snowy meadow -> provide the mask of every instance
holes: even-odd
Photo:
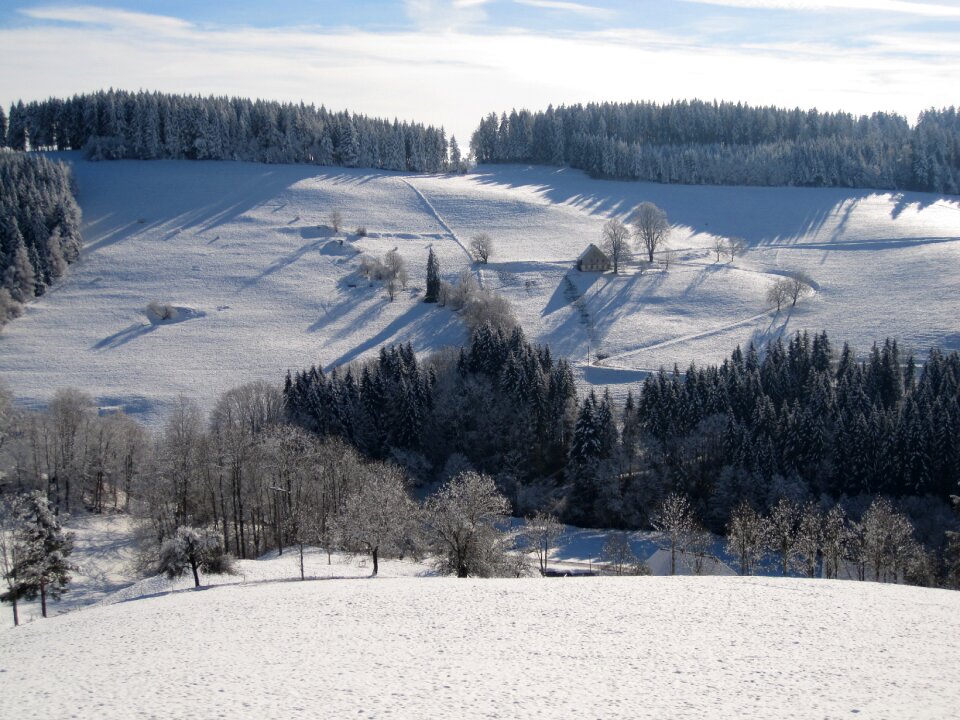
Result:
[[[77,153],[63,153],[76,178],[86,246],[67,277],[0,333],[0,368],[21,403],[41,408],[57,387],[74,386],[92,394],[101,407],[120,407],[151,425],[160,425],[179,393],[196,399],[206,408],[227,388],[255,378],[275,382],[287,371],[318,363],[327,368],[374,355],[383,344],[411,342],[418,352],[464,342],[468,334],[454,311],[422,304],[428,250],[438,255],[442,277],[453,281],[462,270],[472,271],[485,286],[508,298],[529,338],[571,358],[583,386],[610,386],[620,397],[650,369],[720,361],[738,344],[762,343],[804,329],[828,329],[835,341],[848,340],[861,352],[888,335],[921,354],[932,344],[949,350],[960,347],[954,321],[960,306],[956,264],[960,205],[952,198],[927,194],[834,189],[701,187],[593,180],[578,171],[530,166],[484,166],[465,176],[427,176],[368,170],[223,162],[155,161],[87,162]],[[644,271],[633,261],[618,275],[575,272],[574,261],[611,216],[625,217],[639,201],[652,200],[669,214],[671,263]],[[357,273],[362,254],[381,256],[395,248],[408,265],[410,282],[391,302],[379,283],[371,283]],[[803,269],[815,283],[813,295],[779,314],[767,305],[766,291],[783,273]],[[494,240],[494,251],[487,265],[474,264],[467,249],[472,237],[484,231]],[[713,248],[718,237],[745,239],[746,254],[717,261]],[[177,308],[176,317],[160,322],[146,312],[151,300]],[[334,233],[328,223],[332,210],[341,213],[344,227]]]

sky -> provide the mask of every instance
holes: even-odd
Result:
[[[865,113],[894,110],[913,122],[922,109],[960,104],[960,0],[297,0],[210,2],[203,0],[106,0],[93,4],[0,0],[0,104],[113,88],[240,96],[324,104],[329,108],[442,125],[465,145],[481,117],[490,112],[594,101],[705,99]]]

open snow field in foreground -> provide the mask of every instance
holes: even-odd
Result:
[[[760,578],[613,578],[474,580],[429,577],[328,580],[237,585],[181,591],[95,607],[0,633],[0,682],[4,717],[111,718],[166,718],[366,717],[375,718],[952,718],[960,704],[960,593],[866,583]]]
[[[582,383],[611,386],[616,397],[657,367],[721,361],[737,344],[762,343],[797,330],[828,331],[836,344],[849,339],[860,353],[890,335],[921,354],[931,345],[960,349],[960,199],[927,194],[835,189],[684,186],[596,180],[569,169],[512,165],[485,166],[466,176],[427,176],[354,169],[224,162],[146,161],[86,162],[77,152],[58,155],[73,167],[84,217],[85,248],[66,278],[0,332],[0,375],[24,406],[43,407],[57,387],[75,386],[93,395],[100,407],[121,407],[152,426],[162,422],[171,403],[182,392],[209,409],[222,391],[257,378],[279,383],[286,371],[320,363],[328,367],[373,355],[384,344],[411,342],[421,352],[465,341],[464,325],[453,311],[422,303],[427,253],[432,247],[448,280],[467,269],[510,300],[529,338],[571,358]],[[599,243],[603,223],[612,216],[624,218],[643,199],[664,207],[671,221],[672,266],[641,273],[634,262],[619,275],[575,272],[574,261],[589,242]],[[407,260],[411,281],[393,302],[357,274],[360,255],[381,255],[394,248]],[[764,299],[767,289],[782,273],[804,269],[815,281],[815,294],[776,314]],[[496,246],[489,266],[474,265],[465,247],[478,232],[489,232]],[[742,236],[748,252],[732,261],[711,253],[715,239]],[[153,300],[179,308],[175,321],[151,322],[144,309]],[[331,210],[341,212],[345,226],[336,234],[326,224]],[[599,364],[586,365],[587,354],[608,356]],[[368,235],[353,233],[362,224]]]

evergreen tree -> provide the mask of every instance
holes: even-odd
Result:
[[[71,579],[70,573],[74,568],[68,560],[73,548],[72,536],[64,532],[60,522],[45,494],[39,490],[18,497],[15,503],[15,511],[18,522],[18,532],[21,550],[15,572],[22,589],[22,597],[33,599],[40,595],[43,618],[47,618],[47,598],[59,599]]]
[[[424,301],[428,303],[434,303],[438,301],[440,290],[440,271],[439,262],[432,248],[430,248],[427,263],[426,290]]]

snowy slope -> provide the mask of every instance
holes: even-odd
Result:
[[[623,718],[949,718],[960,708],[960,593],[863,583],[757,578],[674,578],[488,580],[437,578],[364,579],[254,584],[175,593],[93,608],[0,634],[0,681],[5,716],[98,718],[290,717]]]
[[[719,361],[738,343],[761,342],[795,329],[829,330],[834,340],[849,339],[863,352],[873,340],[893,334],[920,351],[931,344],[960,348],[960,274],[960,205],[955,197],[830,189],[690,187],[592,180],[577,171],[517,166],[494,166],[463,177],[423,176],[358,170],[223,162],[131,161],[90,163],[68,153],[77,178],[87,246],[66,280],[0,333],[0,374],[25,405],[43,405],[55,387],[74,385],[92,393],[103,406],[120,405],[156,425],[179,392],[195,398],[208,408],[225,389],[251,379],[279,380],[285,370],[319,362],[329,366],[373,354],[382,344],[409,341],[421,352],[464,340],[465,332],[454,312],[421,303],[428,248],[439,254],[443,276],[451,278],[467,267],[479,272],[485,284],[510,297],[529,336],[576,360],[586,383],[617,385],[619,394],[651,368]],[[664,206],[673,224],[676,261],[669,271],[598,276],[571,271],[573,261],[611,214],[623,215],[642,199]],[[381,254],[396,247],[410,265],[411,287],[393,303],[355,275],[360,252]],[[764,293],[779,273],[804,268],[816,281],[818,292],[791,311],[775,314],[765,307]],[[479,231],[491,233],[497,245],[490,266],[472,267],[464,245]],[[750,252],[732,263],[711,256],[714,234],[746,238]],[[142,310],[153,299],[183,308],[177,322],[151,323]],[[324,223],[333,208],[343,213],[346,230],[335,237]],[[600,365],[584,365],[588,352],[609,355]],[[350,234],[363,223],[369,237]]]

